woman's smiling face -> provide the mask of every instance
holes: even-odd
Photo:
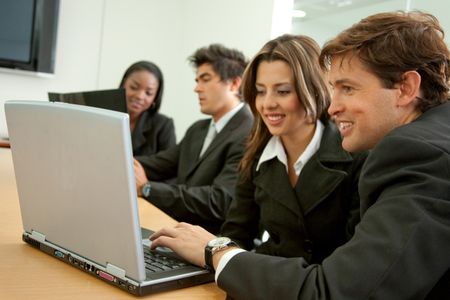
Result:
[[[305,110],[299,100],[296,92],[291,69],[287,63],[281,60],[273,61],[262,61],[257,68],[256,81],[256,88],[257,94],[255,104],[256,108],[271,134],[275,136],[280,136],[283,140],[283,137],[295,136],[302,132],[306,124],[312,124],[307,120]]]

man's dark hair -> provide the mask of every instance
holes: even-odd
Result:
[[[211,65],[216,73],[219,75],[222,81],[233,79],[237,77],[241,77],[247,64],[247,61],[243,53],[239,50],[227,48],[220,44],[213,44],[196,50],[194,54],[188,58],[189,62],[196,68],[206,63]]]

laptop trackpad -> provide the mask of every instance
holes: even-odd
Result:
[[[148,239],[149,236],[155,232],[151,230],[143,227],[141,227],[141,231],[142,239]]]
[[[144,245],[150,248],[152,243],[152,241],[150,241],[148,237],[155,232],[151,230],[146,228],[141,227],[142,242],[143,244]],[[155,249],[157,252],[170,253],[174,254],[173,250],[167,247],[158,247]]]

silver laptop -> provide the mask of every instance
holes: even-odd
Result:
[[[52,256],[100,279],[136,295],[140,295],[213,281],[213,274],[204,269],[182,262],[173,252],[149,250],[148,240],[142,240],[135,187],[129,121],[128,114],[103,109],[66,103],[33,101],[6,101],[5,108],[24,230],[22,237],[24,241]],[[144,258],[152,259],[152,263],[144,262]]]

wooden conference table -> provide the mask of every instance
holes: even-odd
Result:
[[[0,299],[56,299],[60,300],[69,299],[192,299],[224,299],[226,294],[213,283],[140,297],[133,296],[90,275],[80,271],[26,244],[21,240],[22,224],[12,161],[11,150],[6,148],[0,148]],[[174,220],[143,199],[138,199],[141,225],[148,228],[157,229],[161,227],[176,224]]]

